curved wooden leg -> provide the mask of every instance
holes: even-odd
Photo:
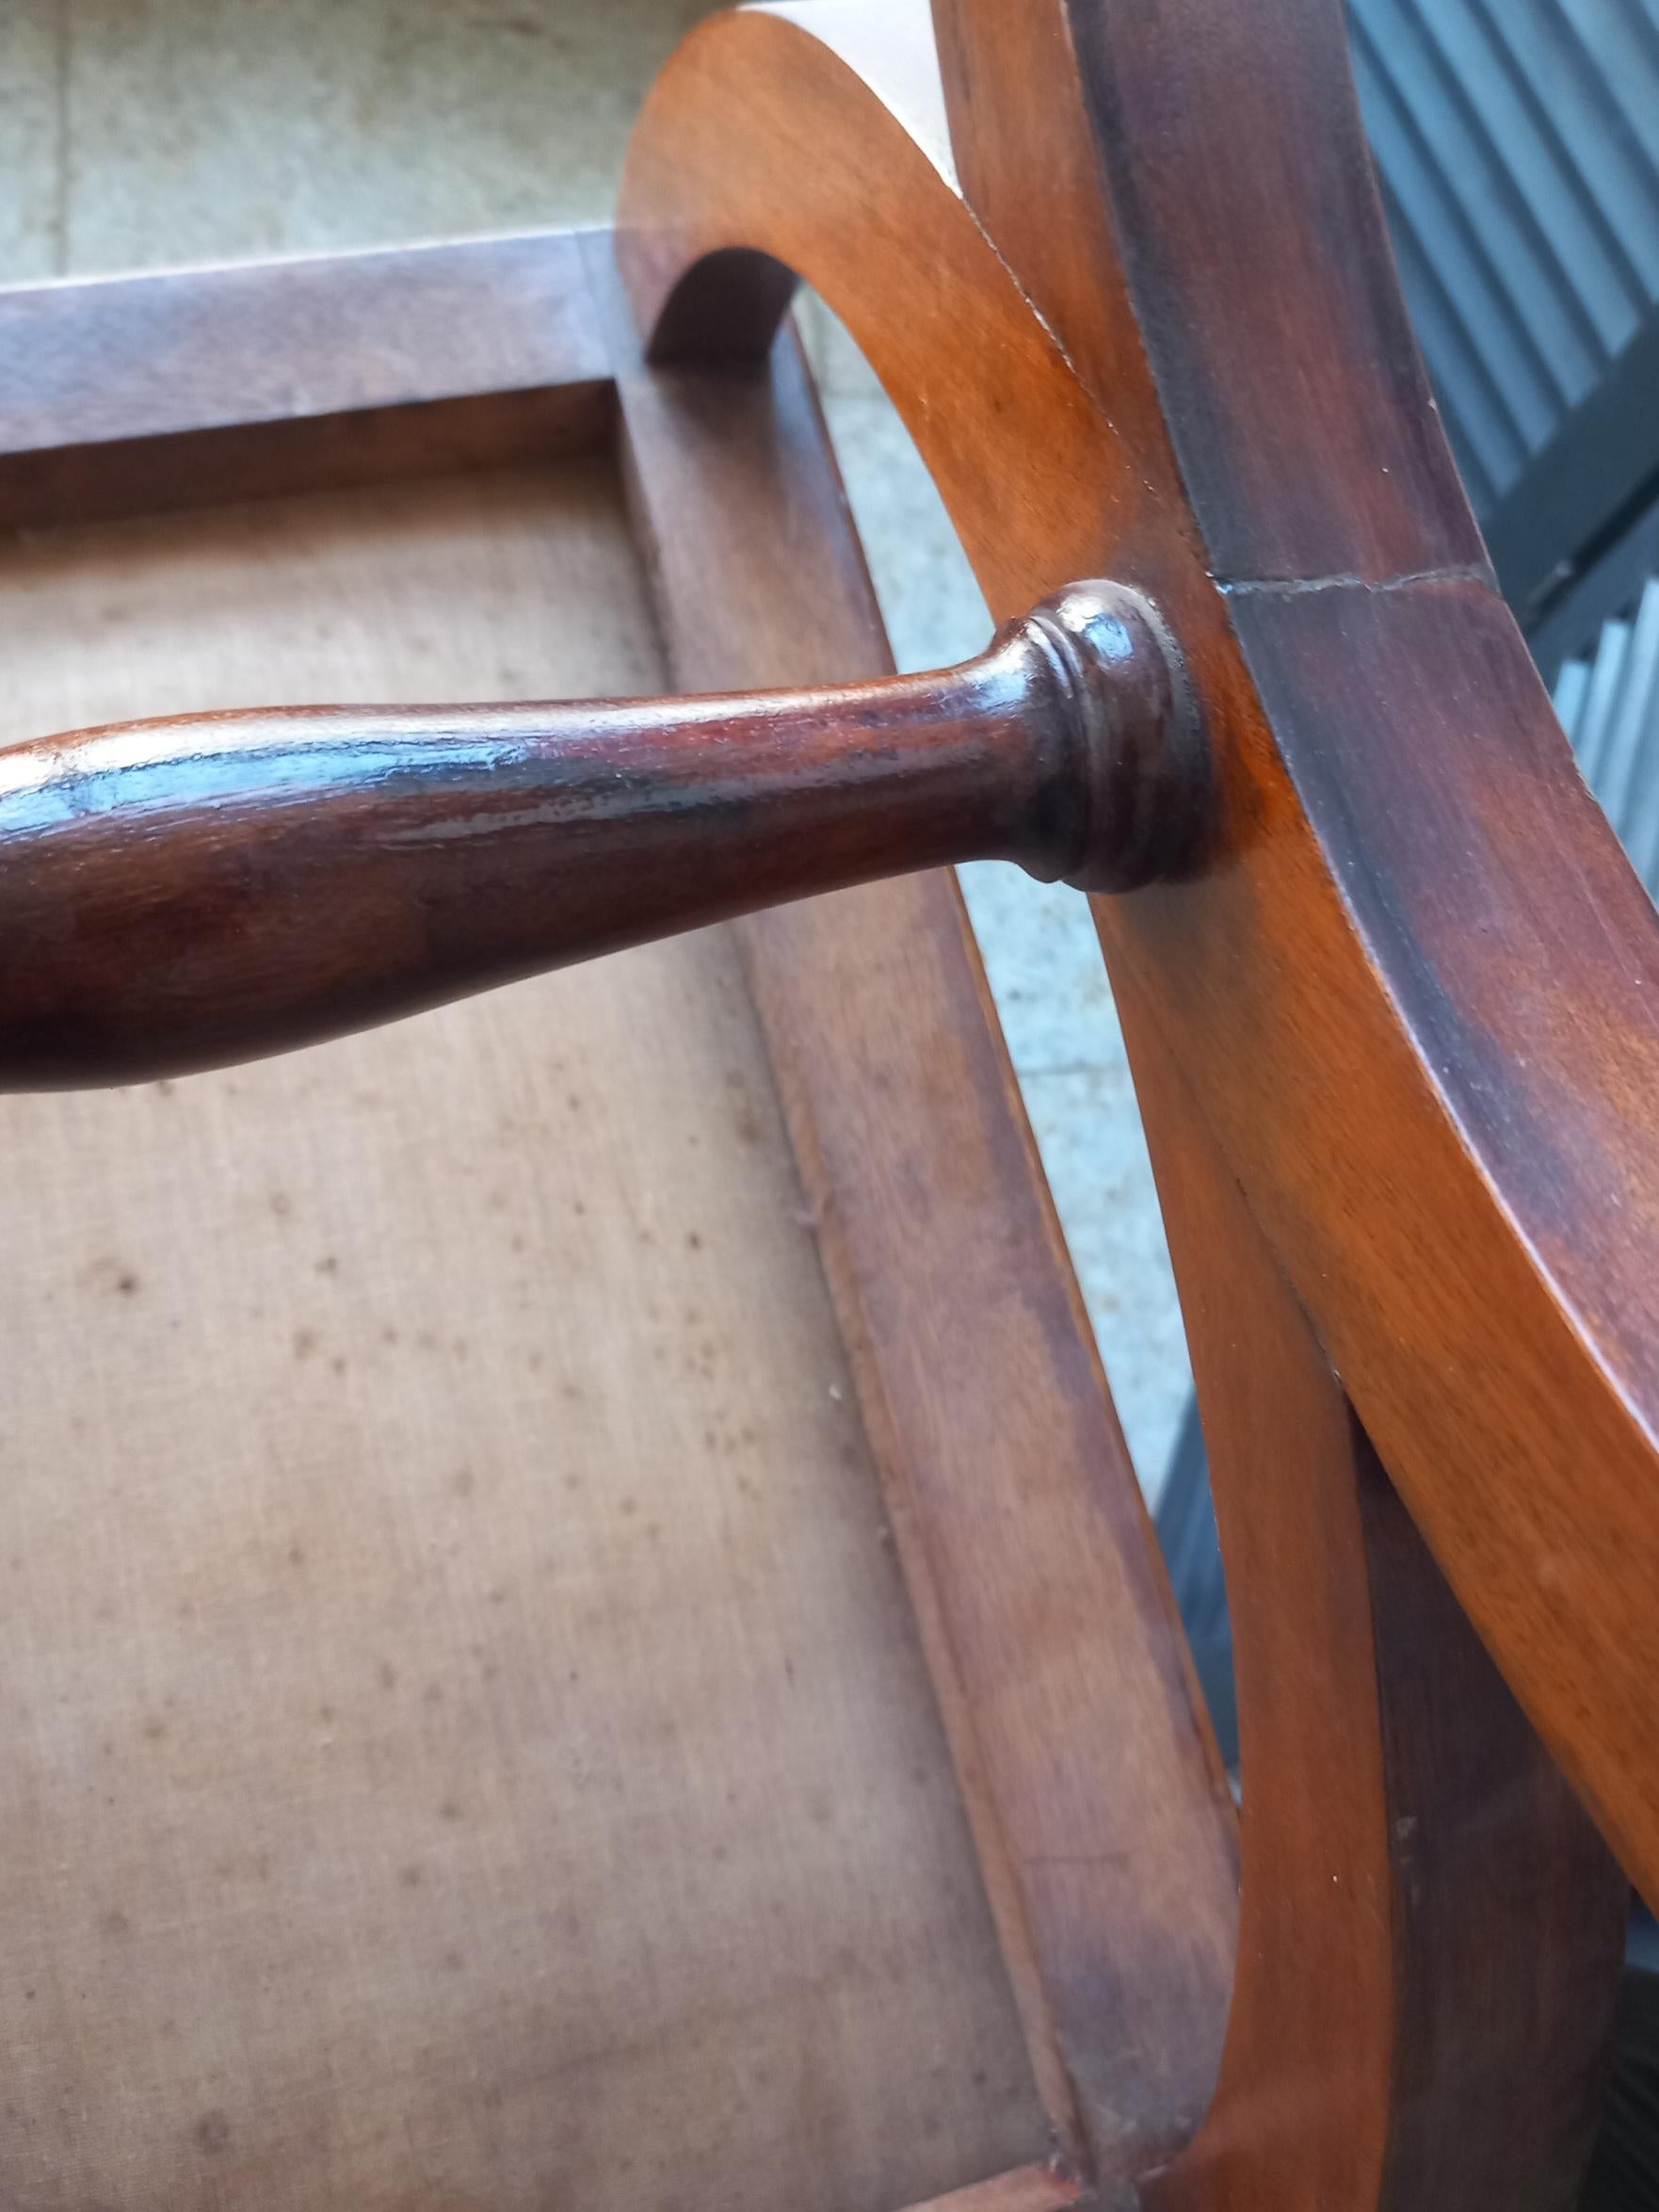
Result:
[[[1618,1868],[1477,1640],[1400,1501],[1146,1011],[1133,991],[1119,992],[1184,1304],[1209,1451],[1234,1627],[1242,1758],[1242,1921],[1233,1998],[1218,2095],[1193,2148],[1146,2190],[1157,2212],[1303,2212],[1361,2205],[1390,2212],[1562,2212],[1574,2202],[1588,2154],[1622,1947],[1627,1891]]]

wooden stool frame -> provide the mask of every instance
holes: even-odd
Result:
[[[881,675],[888,649],[786,307],[793,272],[842,312],[910,423],[999,617],[1084,574],[1121,578],[1164,609],[1195,670],[1218,777],[1211,847],[1189,878],[1096,904],[1147,1121],[1191,1340],[1234,1604],[1246,1785],[1238,1828],[954,886],[926,877],[746,921],[741,938],[1056,2153],[948,2200],[958,2212],[1142,2203],[1164,2207],[1566,2207],[1587,2155],[1629,1878],[1659,1896],[1659,1323],[1658,923],[1587,792],[1491,583],[1405,327],[1348,81],[1340,11],[1321,0],[941,1],[928,10],[822,0],[745,9],[695,32],[658,83],[636,133],[617,230],[15,292],[0,299],[0,349],[23,366],[0,411],[0,518],[16,529],[620,446],[676,679],[686,692]]]

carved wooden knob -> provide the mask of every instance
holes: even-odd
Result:
[[[1004,858],[1090,889],[1127,888],[1184,865],[1196,845],[1205,780],[1198,718],[1174,642],[1147,601],[1111,583],[1077,584],[1001,631],[985,654],[949,671],[814,690],[677,699],[500,706],[344,707],[222,713],[67,734],[0,751],[0,1089],[41,1089],[126,1081],[231,1061],[329,1037],[508,979],[807,895],[972,858]]]

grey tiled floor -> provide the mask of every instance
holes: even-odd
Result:
[[[16,281],[600,219],[608,215],[628,123],[652,73],[683,29],[707,10],[701,0],[0,0],[0,281]],[[966,892],[1026,1100],[1136,1459],[1150,1490],[1160,1481],[1187,1383],[1182,1332],[1120,1040],[1084,902],[995,865],[965,871]],[[983,604],[919,459],[856,352],[813,302],[808,333],[827,388],[827,407],[901,667],[937,665],[975,650],[990,628]]]

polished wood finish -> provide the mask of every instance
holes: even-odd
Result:
[[[1633,1104],[1653,1092],[1659,927],[1580,777],[1512,622],[1496,597],[1409,336],[1355,108],[1340,10],[1321,5],[1074,8],[996,9],[943,8],[982,94],[1060,32],[1080,62],[1081,123],[1110,185],[1087,235],[1122,244],[1089,270],[1141,338],[1112,395],[1113,416],[1149,472],[1171,447],[1215,583],[1213,658],[1182,620],[1216,717],[1228,719],[1224,852],[1198,896],[1101,918],[1119,962],[1139,972],[1203,1089],[1206,1109],[1422,1527],[1471,1614],[1638,1881],[1659,1895],[1658,1523],[1652,1499],[1654,1217],[1635,1194],[1659,1186],[1659,1128]],[[1029,238],[1018,265],[1066,346],[1089,318],[1084,292],[1063,310],[1057,250]],[[1002,136],[1003,191],[1036,191],[1036,149]],[[1048,238],[1071,228],[1049,199]]]
[[[1233,1813],[1151,1529],[1039,1165],[956,883],[937,874],[760,914],[739,926],[746,960],[849,1354],[1045,2107],[1063,2153],[1108,2188],[1188,2139],[1211,2093],[1219,2059],[1236,1922]],[[802,362],[786,333],[760,379],[643,370],[624,318],[616,338],[624,437],[675,671],[686,685],[881,673],[892,664]],[[730,478],[746,490],[726,531],[711,541],[705,487]],[[720,610],[733,604],[758,609],[739,637]],[[596,283],[615,286],[608,250],[595,242]]]
[[[1200,1403],[1221,1409],[1217,1476],[1248,1697],[1282,1704],[1244,1723],[1267,1799],[1246,1821],[1246,1945],[1221,2097],[1196,2146],[1157,2185],[1182,2204],[1570,2204],[1581,2167],[1618,1951],[1619,1880],[1451,1610],[1440,1572],[1635,1879],[1659,1893],[1659,1554],[1653,1312],[1655,920],[1589,799],[1489,578],[1415,362],[1381,232],[1334,6],[941,5],[942,83],[918,38],[880,44],[861,5],[747,10],[695,32],[652,95],[624,187],[620,250],[658,357],[736,365],[764,337],[783,268],[800,271],[846,319],[908,419],[997,613],[1066,573],[1111,567],[1169,612],[1215,732],[1220,789],[1211,845],[1191,879],[1097,906],[1142,1086],[1182,1132],[1164,1186],[1179,1219],[1184,1174],[1241,1198],[1268,1270],[1229,1270],[1225,1238],[1184,1235],[1176,1254],[1200,1354]],[[1472,1837],[1512,1865],[1520,1912],[1474,1910]],[[1321,1699],[1362,1737],[1324,1785]],[[785,142],[801,131],[828,151],[808,180],[792,172]],[[1380,1461],[1428,1545],[1394,1521]],[[1351,2007],[1321,1996],[1364,1959]],[[1188,1088],[1172,1106],[1158,1055]]]
[[[746,9],[695,32],[652,93],[632,152],[618,250],[652,371],[618,331],[600,243],[581,242],[582,331],[603,330],[679,679],[730,685],[882,678],[880,638],[781,313],[798,270],[842,310],[908,418],[1002,618],[1083,576],[1111,574],[1157,608],[1179,645],[1215,766],[1196,846],[1096,910],[1150,1122],[1210,1437],[1237,1627],[1245,1753],[1242,1929],[1221,2050],[1233,1898],[1231,1820],[1112,1422],[949,892],[904,884],[745,924],[748,963],[1060,2163],[984,2185],[1021,2206],[1049,2188],[1193,2212],[1567,2212],[1583,2167],[1618,1957],[1623,1869],[1659,1897],[1659,926],[1586,793],[1490,580],[1416,364],[1381,231],[1333,0],[938,0],[941,71],[923,6],[818,0]],[[805,531],[831,616],[786,579]],[[18,440],[25,497],[51,440]],[[733,498],[712,529],[701,496],[716,475]],[[744,620],[709,642],[728,591]]]
[[[1572,2204],[1589,2151],[1627,1915],[1627,1894],[1584,1811],[1513,1702],[1404,1510],[1144,1006],[1132,992],[1119,995],[1184,1299],[1233,1608],[1242,1760],[1242,1914],[1232,2012],[1216,2099],[1194,2147],[1145,2186],[1145,2202],[1164,2212],[1228,2205],[1551,2208]]]
[[[584,280],[579,233],[458,244],[0,290],[0,527],[25,528],[419,477],[454,470],[531,463],[593,449],[611,433],[615,390]]]
[[[1160,461],[1165,439],[1137,443],[1146,363],[1115,394],[1109,416],[901,115],[916,94],[907,76],[889,105],[831,45],[844,9],[833,0],[806,18],[763,9],[713,20],[689,38],[648,105],[623,202],[622,250],[642,315],[690,327],[689,293],[702,288],[701,331],[748,328],[722,288],[748,280],[719,250],[737,235],[810,272],[864,342],[932,465],[996,612],[1022,603],[1055,576],[1110,567],[1163,607],[1190,659],[1217,750],[1218,798],[1210,864],[1184,881],[1098,908],[1117,973],[1140,979],[1174,1048],[1200,1077],[1206,1114],[1454,1589],[1636,1880],[1659,1896],[1658,1522],[1649,1510],[1659,1409],[1644,1351],[1659,1223],[1636,1195],[1659,1183],[1659,1137],[1631,1104],[1653,1092],[1659,925],[1576,770],[1511,622],[1486,585],[1442,561],[1447,531],[1430,513],[1419,539],[1426,566],[1379,571],[1358,524],[1351,559],[1325,575],[1211,577],[1195,553],[1202,529]],[[1309,0],[1261,24],[1254,9],[1219,10],[1237,74],[1265,99],[1280,52],[1327,75],[1331,121],[1363,161],[1336,19]],[[1226,99],[1206,39],[1171,27],[1157,50],[1172,73],[1133,111],[1149,128],[1176,97]],[[782,138],[803,114],[816,142],[860,148],[796,181]],[[1364,291],[1393,281],[1376,225],[1316,266],[1364,266]],[[1184,139],[1246,163],[1248,140],[1182,110]],[[1570,1122],[1570,1138],[1520,1155],[1538,1120]],[[740,83],[743,127],[715,134],[707,120]],[[1282,212],[1298,237],[1321,234],[1304,190]],[[1402,410],[1381,355],[1365,399]],[[1392,562],[1409,509],[1385,490]],[[1313,328],[1346,312],[1337,299],[1305,310]],[[1586,1460],[1598,1468],[1596,1512],[1583,1510]],[[1478,681],[1450,680],[1453,639]],[[1479,1042],[1490,1036],[1505,1056],[1502,1086]],[[1522,1171],[1543,1156],[1560,1164],[1560,1182]],[[1016,41],[1027,11],[992,11]],[[1203,257],[1192,266],[1231,272],[1240,259]],[[1490,793],[1495,760],[1522,763]]]
[[[1177,654],[1145,602],[1101,585],[1074,587],[1013,625],[960,670],[858,685],[676,701],[240,711],[69,733],[0,751],[0,1090],[139,1079],[224,1063],[343,1033],[477,989],[789,899],[964,859],[1001,858],[1087,885],[1141,880],[1182,864],[1194,846],[1204,783],[1201,740]]]

